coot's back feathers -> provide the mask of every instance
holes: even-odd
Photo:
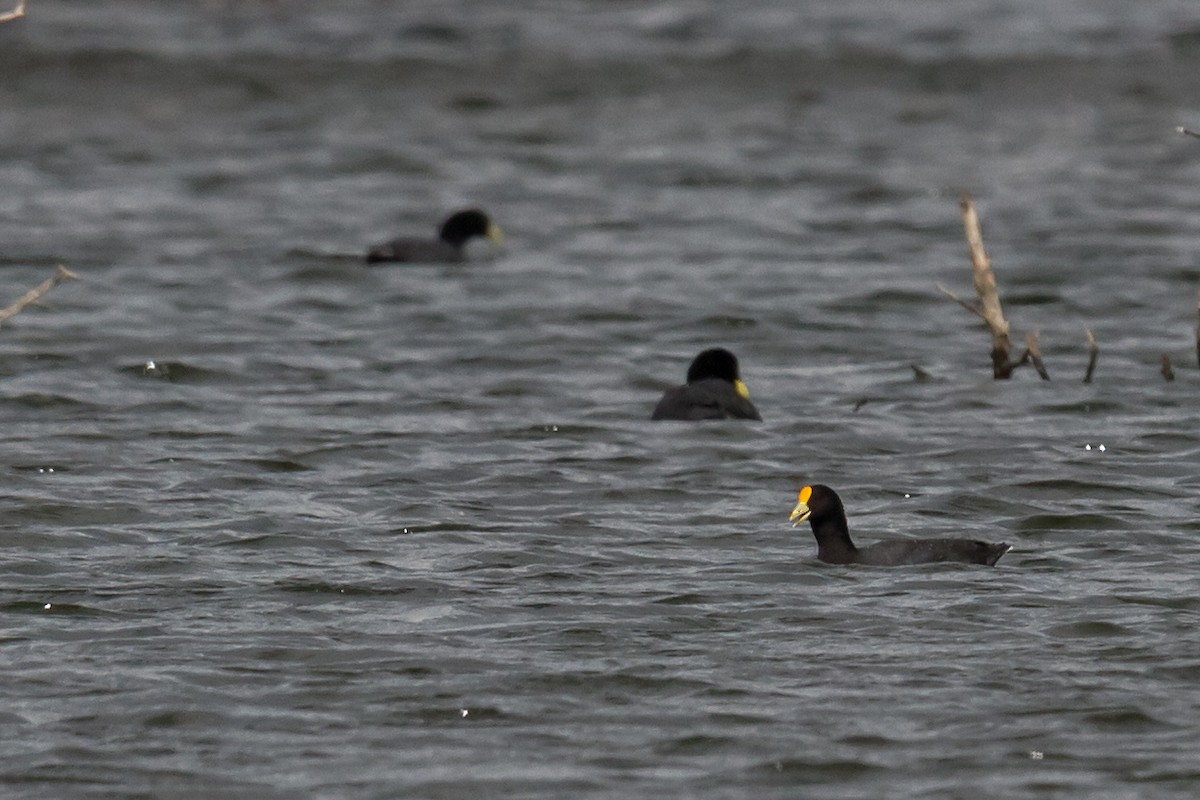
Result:
[[[844,507],[840,498],[834,490],[825,485],[816,484],[802,488],[798,496],[798,501],[790,516],[793,526],[809,521],[818,545],[818,560],[834,564],[862,564],[880,566],[894,566],[946,562],[952,562],[993,566],[1012,547],[1006,543],[989,543],[979,540],[957,539],[929,539],[885,541],[859,548],[850,539]]]
[[[437,239],[410,237],[399,237],[369,248],[366,258],[368,263],[394,262],[417,263],[452,263],[464,261],[466,257],[465,246],[470,239],[477,237],[486,237],[498,246],[503,244],[503,234],[500,229],[485,213],[478,209],[467,209],[451,215],[442,225]]]
[[[671,388],[665,392],[652,413],[651,420],[700,420],[737,418],[761,421],[761,416],[749,397],[749,391],[740,378],[738,361],[731,352],[723,348],[711,348],[700,353],[689,366],[686,384]]]
[[[386,263],[457,263],[465,260],[464,248],[449,244],[440,240],[424,239],[413,237],[401,237],[371,247],[368,251],[366,259],[369,264]]]
[[[858,549],[857,563],[882,566],[908,565],[944,562],[952,562],[993,566],[1012,547],[1006,543],[991,544],[980,540],[954,539],[932,540],[897,540],[877,543]]]

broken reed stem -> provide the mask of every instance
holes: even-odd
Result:
[[[971,257],[974,286],[980,302],[980,312],[992,335],[992,358],[994,379],[1006,379],[1010,377],[1013,367],[1009,359],[1009,326],[1004,317],[992,268],[984,247],[977,214],[971,198],[967,193],[960,198],[960,207]]]
[[[1095,337],[1090,329],[1085,329],[1086,334],[1089,347],[1089,358],[1083,382],[1084,384],[1091,383],[1098,358],[1098,347]],[[1200,341],[1197,346],[1200,347]]]
[[[25,12],[25,0],[18,0],[16,7],[12,11],[0,13],[0,24],[11,21],[24,16]]]
[[[1049,381],[1050,378],[1041,358],[1040,350],[1038,346],[1038,337],[1036,331],[1029,331],[1026,335],[1026,345],[1028,356],[1036,371],[1043,380]]]
[[[36,302],[44,295],[58,284],[66,280],[78,280],[78,276],[60,264],[56,270],[55,274],[36,287],[29,291],[18,300],[6,308],[0,310],[0,325],[32,304]]]
[[[1175,380],[1175,375],[1171,365],[1170,359],[1167,354],[1163,354],[1161,361],[1161,373],[1166,381],[1171,381]]]

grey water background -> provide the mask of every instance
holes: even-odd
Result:
[[[30,1],[27,18],[0,27],[0,302],[8,303],[63,263],[82,275],[0,329],[0,783],[5,797],[822,797],[1194,797],[1200,789],[1200,427],[1194,333],[1200,266],[1200,143],[1173,131],[1200,122],[1200,6],[1192,2],[717,2],[119,2]],[[816,562],[810,532],[786,525],[796,491],[809,480],[839,488],[858,536],[967,535],[1015,545],[997,568],[836,569]],[[1053,381],[989,379],[986,332],[934,285],[972,293],[957,198],[973,192],[1015,335],[1037,328]],[[657,396],[709,345],[735,350],[764,423],[649,424]],[[507,249],[469,266],[368,268],[355,257],[373,240],[432,229],[449,209],[481,205],[506,229]],[[1102,348],[1095,382],[1082,385],[1088,327]],[[1177,380],[1159,377],[1162,353],[1175,361]]]

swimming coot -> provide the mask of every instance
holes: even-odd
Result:
[[[653,412],[651,420],[699,420],[735,418],[761,421],[761,416],[749,397],[749,391],[740,377],[737,358],[730,351],[723,348],[712,348],[701,352],[693,361],[688,370],[685,384],[666,390]]]
[[[942,562],[953,562],[993,566],[1012,547],[1006,543],[993,544],[978,540],[958,539],[918,539],[885,541],[858,548],[850,540],[844,507],[840,498],[831,487],[815,484],[803,488],[799,493],[797,503],[790,516],[793,527],[805,521],[809,521],[818,545],[817,559],[832,564],[861,564],[881,566],[895,566]]]
[[[465,245],[472,238],[485,237],[498,246],[503,245],[503,234],[499,227],[480,209],[468,209],[452,214],[442,225],[437,239],[410,237],[397,238],[374,246],[369,249],[366,258],[368,263],[400,262],[407,263],[451,263],[465,261]]]

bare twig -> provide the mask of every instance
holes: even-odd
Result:
[[[24,16],[25,12],[25,0],[18,0],[16,7],[12,11],[0,13],[0,24],[11,21]]]
[[[1196,138],[1200,138],[1200,132],[1187,128],[1183,126],[1177,126],[1176,131],[1179,134]]]
[[[1086,334],[1089,347],[1089,358],[1083,382],[1086,384],[1091,382],[1098,358],[1098,346],[1095,337],[1090,329],[1085,329]]]
[[[958,297],[955,293],[951,291],[939,282],[936,286],[938,290],[956,302],[970,312],[978,316],[986,322],[986,318],[983,313],[978,307],[974,306]]]
[[[66,280],[77,280],[78,276],[60,264],[54,275],[29,291],[14,303],[6,308],[0,310],[0,325],[38,300],[45,294],[60,283]]]
[[[1036,331],[1029,331],[1026,335],[1026,345],[1029,358],[1035,369],[1041,378],[1046,381],[1051,380],[1041,358],[1040,350],[1038,346],[1038,337]]]
[[[1170,359],[1167,354],[1163,354],[1161,361],[1161,373],[1166,381],[1171,381],[1175,380],[1175,375],[1171,365]]]

